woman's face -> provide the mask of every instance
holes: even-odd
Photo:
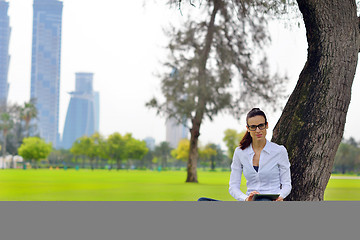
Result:
[[[265,119],[263,116],[259,115],[257,116],[256,116],[249,118],[247,124],[248,124],[247,129],[247,130],[250,134],[253,140],[253,141],[257,141],[265,139],[267,132],[268,127],[268,123],[265,123]]]

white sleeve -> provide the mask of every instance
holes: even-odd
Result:
[[[279,159],[279,164],[278,162],[280,173],[280,183],[282,187],[281,191],[280,192],[280,196],[284,198],[288,196],[290,194],[292,187],[291,182],[290,163],[288,158],[288,154],[285,147],[283,147],[283,149],[281,152]]]
[[[240,149],[236,148],[233,156],[233,160],[231,166],[231,171],[229,185],[229,192],[231,196],[240,201],[245,201],[245,200],[248,196],[241,191],[240,189],[241,179],[243,167],[240,161],[239,157],[239,153]]]

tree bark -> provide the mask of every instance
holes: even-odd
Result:
[[[308,44],[308,54],[307,61],[301,73],[297,84],[287,103],[279,120],[274,129],[272,141],[283,145],[287,148],[291,165],[292,190],[286,200],[299,201],[322,201],[324,197],[324,192],[331,174],[336,152],[343,135],[347,112],[351,97],[351,89],[357,64],[359,48],[359,23],[356,14],[356,5],[355,0],[296,0],[304,19]]]
[[[197,121],[197,119],[193,119],[192,122],[192,128],[190,131],[191,135],[190,140],[190,144],[189,157],[187,167],[187,177],[186,182],[198,182],[197,177],[197,169],[198,149],[198,140],[200,133],[200,128],[201,122]]]
[[[26,118],[25,122],[26,136],[29,137],[30,135],[29,131],[29,127],[30,121],[32,119]]]
[[[117,166],[117,170],[121,169],[120,168],[120,164],[121,164],[119,159],[116,159]]]
[[[91,170],[94,170],[94,160],[95,159],[91,158],[90,159]]]
[[[211,161],[211,170],[215,170],[215,164],[214,159],[209,160]]]

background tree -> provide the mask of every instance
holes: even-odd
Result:
[[[285,80],[277,75],[270,76],[266,57],[259,52],[269,40],[264,13],[253,7],[268,9],[266,1],[244,1],[208,0],[210,1],[201,1],[202,16],[190,16],[186,22],[179,28],[171,27],[167,33],[170,39],[168,47],[170,52],[168,60],[164,64],[173,74],[166,73],[161,75],[162,83],[162,91],[165,97],[165,102],[161,103],[155,98],[148,102],[147,106],[156,108],[158,113],[177,118],[181,123],[184,116],[191,122],[190,133],[190,153],[188,159],[186,182],[197,182],[198,139],[200,135],[200,128],[204,118],[213,119],[219,112],[226,111],[237,117],[251,107],[263,100],[269,105],[275,106],[279,96],[283,94],[282,87]],[[177,3],[182,1],[170,1],[170,3]],[[255,62],[255,55],[259,61]],[[236,84],[240,86],[235,89]]]
[[[126,134],[124,137],[124,138],[126,142],[125,144],[126,156],[127,159],[140,160],[144,157],[149,150],[146,145],[146,143],[145,141],[141,141],[134,138],[133,138],[131,134]]]
[[[7,137],[9,132],[13,126],[14,124],[13,120],[8,112],[1,112],[0,115],[0,129],[2,133],[3,140],[2,155],[3,159],[5,159],[6,153],[7,141]]]
[[[170,146],[169,142],[163,141],[164,142],[160,142],[160,144],[155,147],[154,153],[157,158],[160,159],[161,165],[161,166],[163,169],[167,167],[167,164],[168,160],[171,156],[171,152],[172,148]]]
[[[23,139],[23,142],[18,150],[19,155],[23,157],[26,160],[32,161],[34,164],[35,168],[37,168],[36,165],[37,162],[48,157],[52,150],[52,144],[50,143],[46,143],[44,140],[37,137],[29,137]]]
[[[208,144],[199,149],[199,153],[200,161],[202,161],[204,163],[204,167],[206,163],[210,162],[210,166],[211,170],[215,170],[215,157],[217,154],[216,145],[214,144]]]
[[[224,142],[227,148],[227,154],[228,158],[232,160],[234,152],[236,147],[238,147],[240,142],[244,135],[245,135],[246,131],[243,131],[239,133],[234,129],[226,129],[224,132],[223,142]]]
[[[71,148],[70,151],[76,158],[80,157],[82,160],[82,168],[86,167],[85,166],[86,152],[89,146],[88,142],[89,142],[86,136],[82,137],[81,137],[77,139],[76,139]]]
[[[21,111],[20,116],[21,114],[21,119],[24,120],[25,124],[26,136],[29,137],[30,133],[29,129],[31,120],[36,118],[37,116],[37,110],[34,101],[36,100],[30,100],[29,102],[25,102],[23,106],[20,111]]]
[[[334,165],[335,170],[339,170],[342,174],[346,173],[348,171],[354,170],[356,155],[355,147],[349,144],[344,143],[340,143],[339,147],[335,156]]]
[[[22,140],[26,134],[26,132],[24,128],[24,121],[21,116],[22,108],[21,106],[15,103],[7,103],[7,105],[4,105],[0,106],[0,114],[4,113],[8,114],[10,119],[9,119],[12,123],[10,128],[7,130],[6,143],[6,152],[12,155],[16,155],[17,154],[17,150],[20,146],[22,142]],[[0,132],[0,141],[4,141],[4,139],[2,135],[2,132]]]
[[[351,137],[347,140],[345,140],[345,144],[346,143],[353,146],[357,148],[359,145],[358,141],[357,143],[356,140],[352,137]]]
[[[103,142],[103,137],[98,133],[94,133],[93,135],[89,136],[84,136],[80,138],[79,139],[79,144],[75,146],[75,152],[78,151],[83,155],[87,156],[90,162],[90,164],[92,171],[95,167],[94,166],[94,161],[104,155],[102,152]]]
[[[153,169],[153,165],[154,161],[153,163],[154,158],[156,158],[156,163],[158,163],[158,159],[155,155],[155,152],[150,149],[149,150],[145,155],[140,161],[140,169],[149,168],[149,169]]]
[[[333,167],[333,171],[338,172],[342,172],[340,173],[344,174],[348,172],[360,172],[360,148],[357,147],[358,144],[356,142],[353,138],[348,139],[350,140],[344,140],[344,141],[340,143],[339,148],[338,148],[336,153]]]
[[[107,157],[106,154],[106,141],[102,135],[98,132],[95,132],[94,134],[89,137],[92,139],[93,146],[92,147],[93,156],[95,159],[95,168],[98,168],[98,163],[100,159],[103,159]]]
[[[351,89],[357,64],[358,54],[360,48],[359,19],[357,15],[357,9],[355,0],[321,0],[317,1],[307,0],[297,0],[298,6],[304,20],[308,45],[307,59],[296,86],[291,95],[273,132],[272,141],[284,145],[288,150],[291,166],[293,188],[286,200],[298,200],[303,201],[307,200],[320,201],[324,199],[324,192],[330,177],[333,166],[335,154],[343,136],[347,113],[351,97]]]
[[[91,171],[92,170],[94,170],[94,161],[97,155],[98,150],[98,146],[95,144],[94,139],[94,138],[86,136],[82,136],[80,141],[82,141],[82,145],[84,154],[87,156],[90,162]]]
[[[186,161],[189,157],[190,141],[187,139],[183,139],[179,141],[177,148],[172,150],[171,152],[171,156],[179,161],[178,162],[178,163],[182,161]]]
[[[107,148],[108,154],[107,154],[111,159],[115,159],[117,165],[117,169],[118,171],[121,167],[121,161],[126,158],[126,151],[125,146],[126,142],[121,134],[116,132],[110,135],[107,140]]]
[[[230,167],[230,164],[228,164],[227,157],[224,153],[224,151],[222,150],[220,145],[212,143],[209,143],[209,147],[210,147],[216,151],[216,154],[212,156],[211,156],[210,160],[211,164],[211,170],[215,170],[215,167],[220,166],[226,164],[226,167]]]
[[[48,155],[48,160],[51,166],[56,166],[60,164],[63,164],[64,166],[67,165],[72,164],[69,162],[73,159],[74,155],[67,149],[53,149],[49,156]]]

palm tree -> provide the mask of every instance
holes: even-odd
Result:
[[[29,129],[30,121],[35,118],[37,117],[37,110],[36,108],[33,100],[28,101],[30,102],[25,102],[23,107],[21,109],[21,119],[25,121],[25,128],[27,133],[27,137],[29,137]]]
[[[8,112],[4,111],[5,112],[0,113],[0,130],[2,131],[3,139],[4,139],[3,142],[2,152],[3,162],[2,168],[4,168],[4,161],[6,153],[6,149],[7,137],[9,131],[13,126],[13,120]]]

